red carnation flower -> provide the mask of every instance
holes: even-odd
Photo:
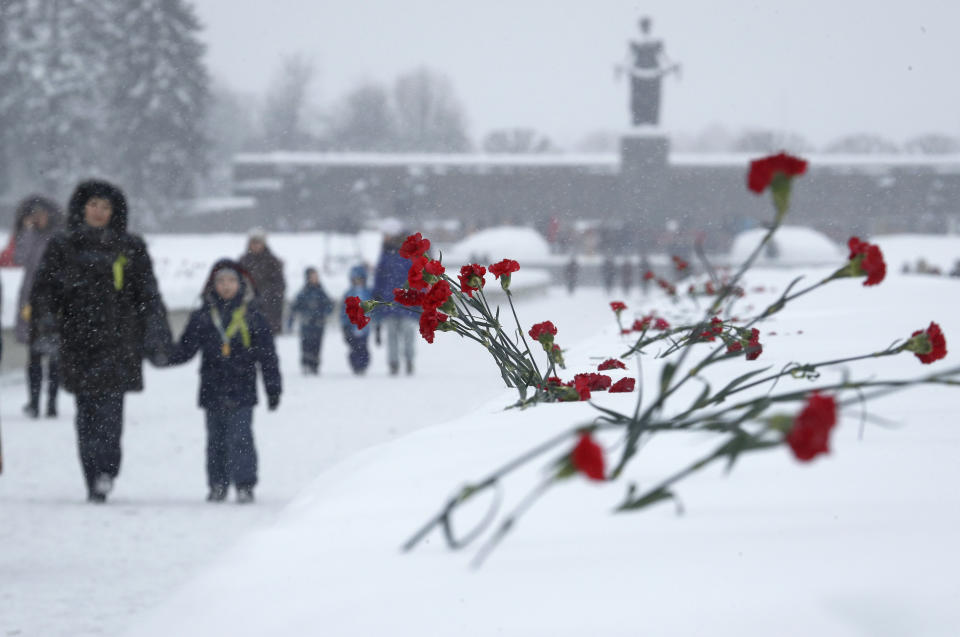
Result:
[[[612,380],[609,376],[595,373],[583,373],[574,375],[574,386],[581,385],[585,386],[592,391],[604,391],[610,388]]]
[[[591,436],[587,433],[582,433],[578,442],[570,454],[570,462],[576,470],[583,474],[591,480],[602,481],[605,479],[604,460],[603,451],[599,445],[592,440]]]
[[[443,275],[445,271],[445,267],[441,263],[440,261],[435,260],[431,260],[427,262],[424,268],[425,273],[431,275],[435,277],[439,277]]]
[[[919,330],[913,333],[906,347],[909,351],[913,351],[919,360],[924,364],[929,364],[944,358],[947,353],[945,338],[939,325],[932,321],[926,330]]]
[[[664,331],[670,329],[670,325],[665,319],[661,318],[656,318],[654,325],[654,329]]]
[[[623,302],[619,301],[610,302],[610,307],[614,312],[619,313],[627,309],[627,306]]]
[[[394,288],[394,300],[401,305],[410,307],[414,307],[422,304],[424,298],[424,294],[418,291],[401,288]]]
[[[462,267],[458,276],[460,283],[461,291],[472,297],[474,291],[478,290],[484,286],[485,282],[483,278],[486,272],[486,268],[477,264],[470,264]]]
[[[425,256],[414,257],[408,273],[408,285],[410,289],[417,290],[427,288],[429,284],[423,279],[423,270],[430,259]]]
[[[346,297],[345,304],[345,309],[350,322],[355,325],[358,329],[362,329],[372,320],[364,313],[359,296]]]
[[[688,262],[678,256],[675,255],[671,257],[674,264],[675,269],[678,271],[682,271],[686,270],[689,266]]]
[[[743,346],[741,341],[737,340],[730,343],[727,347],[727,353],[736,353],[742,351]]]
[[[850,253],[848,258],[857,274],[867,276],[864,286],[876,285],[884,280],[886,272],[886,267],[882,252],[878,246],[862,241],[857,237],[851,237],[848,242]]]
[[[548,341],[552,341],[554,336],[557,334],[557,329],[551,321],[545,321],[534,325],[530,330],[529,334],[533,339],[541,342]]]
[[[809,398],[807,404],[796,417],[792,428],[785,438],[796,458],[802,461],[808,461],[820,454],[829,452],[829,438],[830,432],[836,423],[836,406],[834,398],[814,392]]]
[[[655,275],[652,271],[648,270],[643,275],[644,280],[648,281],[654,279]]]
[[[509,259],[505,259],[495,264],[491,264],[489,267],[489,272],[499,279],[501,275],[505,275],[509,276],[510,274],[519,270],[519,264],[517,261]]]
[[[408,236],[403,243],[398,251],[399,255],[404,258],[413,259],[424,255],[430,249],[430,240],[422,238],[421,233],[418,232],[413,235]]]
[[[773,180],[776,174],[782,174],[789,178],[805,174],[807,167],[807,162],[799,158],[782,153],[752,161],[748,175],[748,188],[758,195],[763,193]]]
[[[440,280],[433,285],[423,297],[422,304],[424,310],[435,310],[444,304],[450,297],[453,294],[449,284],[446,280]]]
[[[635,387],[635,379],[631,377],[624,377],[612,385],[609,390],[610,393],[629,393],[634,391]]]
[[[759,357],[763,350],[763,348],[759,341],[759,330],[754,327],[751,331],[751,336],[746,347],[746,360],[755,360]]]
[[[635,320],[632,326],[632,330],[641,332],[648,328],[653,318],[652,316],[647,316],[640,319]]]
[[[427,342],[432,344],[434,340],[435,332],[440,323],[446,321],[448,317],[444,314],[435,310],[424,310],[421,314],[419,324],[420,333]]]
[[[598,371],[608,370],[617,368],[622,369],[627,369],[624,363],[616,359],[607,359],[607,360],[598,365]]]

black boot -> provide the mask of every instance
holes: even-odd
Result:
[[[389,371],[390,375],[397,375],[399,371],[399,364],[397,363],[390,363],[389,366]]]
[[[35,419],[39,417],[39,408],[37,404],[31,401],[24,406],[23,409],[24,414],[31,418]]]
[[[55,396],[51,396],[48,400],[46,412],[46,416],[49,418],[56,418],[58,414]]]

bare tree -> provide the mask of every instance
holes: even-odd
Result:
[[[311,134],[305,125],[305,113],[308,105],[309,88],[314,76],[314,67],[312,63],[300,55],[293,55],[284,59],[273,81],[266,100],[263,115],[264,142],[269,149],[296,150],[307,148],[314,143]]]
[[[960,139],[948,135],[935,133],[930,133],[913,138],[907,141],[904,145],[904,151],[908,153],[925,154],[945,154],[960,153]]]
[[[848,135],[831,142],[824,148],[824,152],[839,154],[847,153],[852,154],[882,154],[899,153],[900,149],[897,144],[879,135],[871,133],[857,133],[859,134]]]
[[[471,145],[467,133],[464,112],[449,78],[425,68],[421,68],[400,76],[394,84],[394,100],[400,149],[408,151],[433,152],[461,152],[469,150]]]
[[[356,87],[341,99],[331,118],[326,139],[327,145],[337,150],[368,151],[391,151],[397,149],[397,140],[395,116],[387,89],[382,85],[370,82]]]
[[[531,128],[510,128],[508,129],[500,129],[492,131],[486,135],[482,143],[482,150],[487,153],[509,153],[513,154],[528,153],[554,153],[560,151],[550,139],[541,133]]]
[[[763,129],[750,129],[739,134],[735,140],[733,145],[735,152],[769,153],[787,150],[797,153],[802,152],[809,152],[813,146],[799,134],[782,131]]]

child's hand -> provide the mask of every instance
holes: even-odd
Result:
[[[279,405],[280,401],[280,394],[274,395],[268,395],[268,410],[272,411],[276,410]]]

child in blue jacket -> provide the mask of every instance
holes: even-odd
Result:
[[[288,327],[291,328],[295,317],[299,317],[300,329],[301,363],[304,374],[313,375],[319,374],[320,357],[325,324],[328,317],[333,310],[333,303],[321,284],[317,270],[312,267],[308,267],[305,272],[305,284],[296,297],[291,307],[291,313]]]
[[[360,375],[364,374],[369,364],[370,358],[367,342],[370,329],[361,330],[351,323],[345,311],[345,299],[352,296],[359,297],[361,301],[371,300],[372,296],[371,290],[367,286],[367,271],[365,265],[356,265],[349,271],[350,285],[341,302],[341,311],[340,316],[344,337],[348,347],[348,359],[355,374]]]
[[[207,440],[207,474],[210,491],[207,499],[213,503],[225,500],[230,483],[235,484],[238,504],[253,502],[253,489],[257,482],[257,457],[252,430],[252,411],[257,402],[256,377],[259,364],[270,410],[278,408],[282,388],[281,377],[271,329],[265,317],[248,303],[253,299],[254,291],[250,278],[237,262],[223,258],[214,265],[202,293],[203,306],[192,313],[180,341],[171,350],[168,362],[172,365],[186,363],[200,350],[201,354],[199,404],[206,412]]]

